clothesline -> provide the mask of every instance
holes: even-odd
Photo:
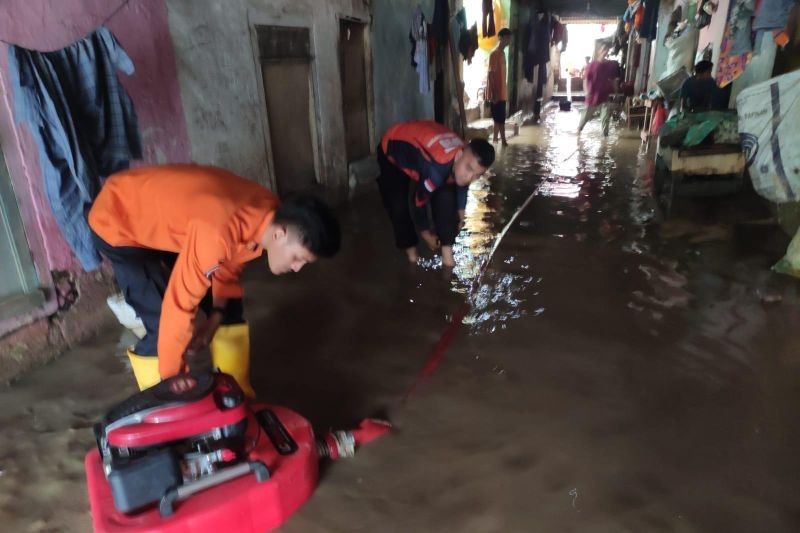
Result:
[[[112,18],[125,7],[128,5],[131,0],[123,0],[108,16],[97,25],[97,27],[103,26],[109,22],[111,18]],[[0,38],[0,42],[10,46],[20,46],[15,43],[8,41],[4,39]]]

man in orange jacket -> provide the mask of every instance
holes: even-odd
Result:
[[[210,347],[213,365],[236,378],[246,394],[253,396],[254,392],[249,382],[249,328],[243,318],[241,286],[239,276],[245,264],[266,252],[269,267],[273,274],[296,272],[319,257],[332,257],[340,247],[340,227],[330,208],[312,196],[296,196],[281,203],[275,195],[256,183],[218,168],[195,165],[164,165],[127,170],[110,176],[95,201],[88,216],[96,247],[111,263],[124,297],[144,323],[146,334],[128,354],[139,388],[144,389],[183,370],[185,355]],[[207,318],[201,322],[197,320],[197,311],[202,308]]]
[[[493,164],[495,157],[495,149],[485,139],[474,139],[467,144],[453,131],[433,121],[423,120],[395,124],[385,133],[377,150],[377,160],[381,171],[377,181],[382,200],[393,227],[396,246],[404,250],[409,261],[414,263],[418,260],[417,245],[417,231],[432,251],[441,248],[443,266],[454,267],[453,245],[464,219],[469,185]]]

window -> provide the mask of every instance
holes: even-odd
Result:
[[[43,304],[45,299],[39,288],[39,282],[24,232],[16,199],[3,155],[0,150],[0,321],[11,318]]]

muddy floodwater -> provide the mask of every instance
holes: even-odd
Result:
[[[320,429],[347,427],[365,416],[388,412],[397,430],[327,469],[315,495],[282,529],[287,532],[800,532],[800,327],[796,280],[769,272],[790,239],[766,221],[771,215],[752,193],[705,200],[677,199],[667,217],[654,199],[652,159],[638,155],[639,140],[615,130],[603,139],[597,120],[576,137],[577,113],[549,112],[540,126],[527,127],[500,152],[498,164],[472,187],[465,228],[458,241],[456,270],[448,272],[430,255],[411,268],[392,246],[391,231],[375,190],[365,191],[340,208],[346,239],[341,256],[290,276],[273,278],[260,260],[246,270],[246,315],[252,324],[253,384],[263,400],[293,407]],[[127,339],[115,328],[0,391],[0,530],[12,532],[90,531],[82,457],[93,444],[90,426],[109,405],[135,391],[121,354]],[[439,369],[404,403],[400,402],[453,316],[461,323]],[[481,269],[501,230],[532,194],[533,198],[508,229],[485,272]]]

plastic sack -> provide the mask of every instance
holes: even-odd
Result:
[[[678,71],[683,68],[688,72],[693,71],[694,63],[694,54],[698,39],[698,31],[692,26],[688,26],[682,31],[677,31],[665,40],[664,46],[668,51],[666,67],[662,79]]]
[[[737,107],[739,114],[738,131],[754,188],[764,198],[773,202],[782,203],[800,200],[800,152],[797,148],[800,143],[800,71],[794,71],[743,90],[737,97]]]
[[[661,128],[667,119],[667,114],[666,110],[663,105],[657,105],[654,110],[652,119],[651,123],[650,134],[656,136],[658,135]]]
[[[785,256],[777,263],[772,267],[773,271],[784,274],[791,275],[795,277],[800,277],[800,228],[798,230],[788,247]]]
[[[669,101],[676,100],[679,96],[680,90],[687,79],[691,77],[685,69],[682,68],[669,75],[664,77],[660,80],[656,84],[662,95]]]
[[[107,298],[107,304],[121,325],[130,330],[140,339],[146,335],[146,330],[141,319],[137,315],[135,311],[125,300],[122,294],[117,293]]]

